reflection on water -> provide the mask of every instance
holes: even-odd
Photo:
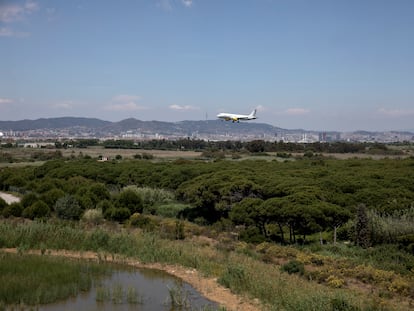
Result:
[[[71,298],[64,301],[46,305],[41,305],[38,310],[46,311],[69,310],[86,310],[90,311],[97,310],[118,310],[127,311],[131,310],[150,311],[205,310],[214,310],[218,308],[217,304],[208,300],[199,294],[194,288],[178,279],[162,271],[149,269],[136,269],[126,270],[114,270],[111,275],[105,279],[96,281],[92,289],[88,292],[81,293],[76,297]],[[184,303],[181,307],[177,304],[173,305],[171,295],[180,303]]]

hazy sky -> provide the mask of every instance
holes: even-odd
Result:
[[[258,121],[289,129],[298,128],[313,130],[401,130],[414,128],[414,0],[126,0],[112,1],[64,0],[0,0],[0,121],[68,116],[94,117],[106,120],[117,121],[131,117],[142,120],[176,121],[214,119],[218,112],[249,113],[253,108],[258,107]]]

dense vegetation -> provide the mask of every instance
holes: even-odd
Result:
[[[189,139],[167,140],[163,139],[139,141],[129,140],[109,140],[101,141],[97,139],[81,139],[57,141],[48,140],[47,142],[55,146],[48,145],[43,148],[56,148],[58,151],[49,153],[39,152],[32,153],[32,159],[42,159],[47,160],[63,156],[59,150],[75,148],[101,147],[109,149],[160,150],[190,150],[206,152],[206,154],[217,153],[218,151],[230,154],[239,153],[256,153],[271,152],[278,153],[282,156],[287,156],[291,153],[307,153],[308,155],[314,153],[349,153],[354,154],[358,153],[389,155],[403,155],[405,154],[401,147],[412,149],[412,143],[407,142],[387,144],[368,142],[350,142],[338,141],[330,142],[296,143],[292,142],[255,140],[246,142],[242,141],[210,141],[187,138]],[[18,148],[19,142],[11,143],[2,143],[3,152],[0,152],[0,162],[15,160],[9,151],[14,148]]]
[[[412,273],[414,266],[414,159],[361,159],[339,160],[311,155],[290,161],[246,160],[178,160],[171,162],[154,162],[142,159],[99,162],[89,157],[50,160],[39,166],[0,168],[0,191],[14,192],[22,197],[21,202],[8,205],[0,199],[0,212],[3,217],[22,217],[41,220],[56,219],[82,221],[91,224],[102,224],[104,219],[127,224],[170,240],[182,240],[189,236],[203,234],[212,236],[225,233],[229,237],[218,247],[228,253],[239,248],[233,244],[234,238],[257,245],[254,252],[248,255],[265,263],[281,263],[278,258],[295,260],[284,266],[283,271],[302,274],[307,278],[338,288],[343,287],[348,277],[354,277],[363,282],[379,284],[383,290],[382,295],[399,295],[414,298]],[[112,253],[122,253],[143,258],[142,249],[130,254],[137,247],[128,240],[124,249],[117,249],[124,245],[109,235],[98,231],[93,235],[100,247],[84,245],[90,239],[84,237],[89,233],[76,233],[78,249],[106,250]],[[244,268],[228,263],[218,274],[222,283],[236,291],[253,293],[254,288],[236,288],[241,278],[248,277]],[[25,242],[31,247],[39,247],[22,235],[18,240],[0,239],[0,244],[10,247]],[[337,240],[351,241],[355,248],[336,245]],[[193,257],[181,264],[199,268]],[[289,244],[303,247],[302,251],[280,246]],[[308,271],[301,265],[313,265],[314,272]],[[13,228],[2,227],[3,237]],[[161,220],[164,216],[176,219],[167,223]],[[46,238],[43,242],[54,248],[53,243]],[[192,222],[197,227],[191,227],[184,220]],[[250,252],[245,247],[240,252]],[[36,237],[36,244],[43,238]],[[72,247],[70,243],[61,248]],[[159,259],[157,254],[151,261]],[[43,232],[40,237],[49,236]],[[340,259],[329,259],[336,256]]]
[[[0,258],[1,262],[0,269],[0,287],[0,308],[5,310],[5,305],[13,304],[20,305],[20,310],[22,305],[34,305],[50,303],[57,300],[75,296],[80,292],[89,290],[92,286],[92,281],[99,276],[103,276],[107,274],[109,269],[92,262],[71,261],[45,256],[44,257],[16,254],[0,253]]]
[[[80,219],[86,210],[100,209],[105,218],[122,222],[135,213],[144,214],[158,214],[172,206],[179,207],[172,215],[206,225],[219,224],[223,227],[237,227],[243,239],[256,242],[275,241],[283,243],[304,243],[310,234],[327,231],[338,232],[339,238],[354,241],[359,245],[366,247],[376,244],[402,242],[412,252],[412,243],[414,208],[414,159],[396,160],[369,160],[355,159],[343,161],[320,158],[306,159],[286,162],[270,161],[221,161],[211,162],[178,160],[174,162],[157,163],[141,160],[101,162],[91,159],[56,160],[47,162],[39,167],[5,168],[0,171],[0,190],[17,192],[23,195],[22,201],[8,206],[0,203],[3,216],[22,216],[31,219],[55,215],[63,219]]]

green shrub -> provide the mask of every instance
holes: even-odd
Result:
[[[21,216],[23,211],[23,207],[21,203],[16,202],[6,206],[7,207],[3,209],[3,216],[6,217],[14,216],[15,217],[19,217]]]
[[[175,235],[177,240],[183,240],[185,238],[184,225],[183,221],[179,220],[176,221],[175,230]]]
[[[55,204],[54,209],[56,212],[58,217],[62,219],[71,219],[78,220],[82,214],[82,210],[76,198],[72,195],[67,195],[63,197],[58,199]]]
[[[151,154],[149,153],[144,153],[146,152],[142,153],[142,159],[147,160],[151,160],[155,157]]]
[[[155,207],[155,214],[164,217],[173,218],[177,218],[179,214],[187,208],[189,208],[188,204],[175,203],[172,203],[168,204],[163,204]]]
[[[171,202],[174,198],[174,194],[170,191],[163,189],[147,187],[128,186],[123,189],[126,190],[131,190],[135,192],[142,200],[144,207],[148,207],[153,206],[157,204],[163,204]]]
[[[100,201],[96,206],[96,209],[98,209],[102,210],[103,213],[105,213],[107,209],[113,208],[114,206],[114,204],[110,201],[105,199],[105,200]]]
[[[64,191],[60,189],[55,188],[46,192],[41,195],[40,199],[44,201],[49,207],[54,208],[54,206],[58,199],[65,196],[65,192]]]
[[[85,241],[87,250],[88,249],[92,249],[96,251],[102,249],[106,249],[108,246],[108,242],[109,244],[110,237],[108,233],[100,229],[94,231],[89,235],[88,236]]]
[[[131,213],[129,209],[124,207],[116,208],[117,207],[114,207],[107,209],[104,214],[104,217],[107,219],[120,222],[124,222],[126,220],[130,217]]]
[[[243,241],[250,243],[258,244],[263,242],[267,239],[264,236],[256,226],[250,226],[244,230],[240,233],[240,239]]]
[[[8,205],[5,200],[3,200],[0,196],[0,211],[1,213],[3,209],[8,206]]]
[[[334,311],[356,311],[361,310],[358,308],[353,306],[345,299],[341,297],[337,297],[339,298],[335,298],[331,299],[331,310]]]
[[[146,231],[152,231],[155,229],[156,225],[156,224],[150,217],[136,213],[134,213],[130,218],[130,222],[129,222],[131,226],[138,227]]]
[[[101,209],[88,209],[90,210],[86,210],[82,217],[82,220],[89,223],[96,224],[94,225],[99,224],[103,221],[103,214]]]
[[[239,265],[229,265],[223,275],[218,279],[218,282],[224,286],[233,290],[240,291],[240,290],[243,286],[245,282],[249,282],[248,278],[247,277],[243,266]]]
[[[35,203],[38,199],[38,196],[34,193],[31,192],[23,196],[22,200],[21,201],[22,206],[23,204],[23,208],[25,208],[29,207]]]
[[[414,234],[406,234],[408,235],[403,235],[397,238],[397,241],[401,248],[405,249],[405,250],[414,255]]]
[[[33,219],[37,218],[48,217],[50,214],[50,209],[48,205],[44,202],[40,200],[39,200],[32,205],[24,209],[22,213],[22,216],[26,218]]]
[[[126,189],[121,192],[115,199],[116,199],[115,203],[116,207],[121,208],[125,208],[129,210],[131,215],[132,214],[138,212],[138,213],[142,213],[143,209],[143,202],[141,197],[134,191],[130,189]]]
[[[300,262],[296,260],[292,260],[287,263],[281,266],[281,271],[286,272],[290,274],[296,274],[303,275],[304,273],[305,272],[303,263]]]

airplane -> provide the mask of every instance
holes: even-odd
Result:
[[[248,115],[237,114],[227,113],[219,113],[217,116],[217,118],[222,119],[226,121],[230,121],[230,119],[233,123],[235,122],[239,123],[239,120],[250,120],[257,119],[256,114],[256,109],[255,109]]]

